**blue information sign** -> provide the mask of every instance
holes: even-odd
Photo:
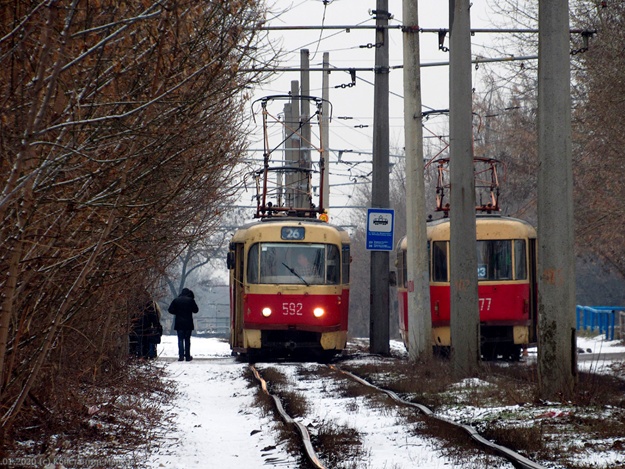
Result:
[[[389,209],[369,208],[367,214],[367,225],[366,250],[383,251],[389,251],[393,250],[394,231],[394,209]]]

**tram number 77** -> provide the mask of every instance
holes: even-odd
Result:
[[[479,298],[479,310],[482,311],[489,311],[491,307],[492,298]]]
[[[303,303],[288,303],[284,302],[286,303],[282,303],[282,307],[283,315],[288,316],[302,316]]]

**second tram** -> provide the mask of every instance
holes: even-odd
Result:
[[[514,360],[519,358],[523,347],[535,341],[536,313],[536,230],[528,223],[518,219],[496,215],[477,215],[476,220],[477,255],[478,265],[477,271],[480,320],[481,353],[484,359],[504,358]],[[443,352],[449,349],[451,343],[450,330],[450,222],[448,218],[429,222],[427,229],[432,327],[432,343],[436,351]],[[407,298],[407,241],[405,237],[397,244],[398,295],[400,330],[403,340],[407,344],[408,319]]]
[[[501,356],[505,359],[515,360],[519,358],[523,348],[536,341],[537,309],[536,256],[536,231],[532,225],[520,219],[500,215],[497,167],[500,162],[496,159],[475,157],[474,162],[474,172],[476,192],[476,239],[478,298],[480,329],[481,354],[484,359],[494,359]],[[432,343],[435,351],[445,354],[451,347],[450,254],[450,206],[444,199],[452,188],[445,180],[450,159],[441,157],[438,161],[438,179],[436,193],[436,211],[444,213],[443,218],[427,221],[427,244],[429,264],[430,299],[432,330]],[[408,317],[407,240],[405,236],[396,244],[400,332],[405,343],[408,348]]]

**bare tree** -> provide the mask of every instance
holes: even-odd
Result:
[[[186,0],[157,2],[67,1],[3,4],[0,8],[0,100],[0,175],[0,268],[5,273],[0,282],[0,428],[7,439],[28,396],[53,414],[68,401],[55,398],[55,391],[71,388],[72,380],[96,379],[106,371],[123,369],[123,337],[137,297],[170,265],[177,251],[210,234],[221,205],[236,193],[229,181],[236,164],[245,149],[245,124],[243,110],[247,87],[264,76],[242,72],[273,58],[260,47],[256,26],[263,22],[263,7],[252,1],[197,2]]]
[[[598,257],[615,268],[625,277],[625,258],[622,253],[623,235],[617,228],[624,217],[622,206],[618,201],[622,199],[620,150],[623,146],[619,120],[614,118],[623,112],[622,88],[624,59],[620,45],[623,40],[623,4],[619,2],[602,2],[578,0],[571,3],[571,26],[587,33],[571,35],[571,53],[573,112],[573,139],[575,190],[576,234],[576,248],[580,256]],[[535,156],[530,143],[533,136],[532,126],[536,113],[536,64],[532,61],[506,67],[506,73],[491,77],[489,89],[495,90],[504,99],[495,112],[491,109],[488,114],[497,115],[486,124],[491,127],[496,125],[504,153],[496,152],[507,164],[509,175],[518,168],[530,184],[525,185],[516,183],[517,176],[513,176],[509,189],[515,194],[511,213],[522,215],[533,221],[532,201],[527,189],[535,190],[535,179],[531,175],[535,166]],[[537,28],[537,3],[524,0],[508,0],[492,4],[507,26]],[[501,44],[502,51],[519,55],[536,55],[538,39],[533,35],[507,35]],[[525,148],[525,157],[516,151]],[[499,143],[490,139],[487,144]]]
[[[483,97],[478,95],[474,97],[473,106],[475,118],[474,127],[475,156],[495,158],[501,161],[500,183],[502,212],[507,215],[522,218],[534,224],[537,224],[537,181],[536,96],[526,94],[526,99],[521,101],[514,97],[510,97],[505,91],[496,85],[496,78],[492,75],[488,75],[487,90]]]
[[[579,221],[577,225],[578,242],[587,247],[606,262],[612,265],[625,277],[625,236],[622,229],[625,222],[625,208],[622,203],[625,193],[622,181],[625,176],[625,168],[622,162],[625,139],[620,118],[625,112],[625,59],[622,48],[625,38],[625,5],[621,2],[597,2],[581,1],[576,4],[575,19],[581,27],[597,31],[597,36],[592,38],[587,52],[578,55],[581,65],[578,77],[578,90],[583,93],[574,110],[574,122],[576,133],[576,204]]]
[[[216,232],[211,237],[188,244],[184,251],[180,252],[174,263],[163,276],[163,280],[167,284],[169,292],[172,298],[178,296],[192,275],[196,274],[203,268],[211,265],[216,262],[221,262],[225,267],[225,259],[228,239],[226,231],[216,229]]]

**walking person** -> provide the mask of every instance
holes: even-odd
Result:
[[[183,288],[179,296],[173,300],[168,309],[168,313],[175,315],[174,328],[177,332],[178,339],[179,361],[191,361],[192,357],[190,354],[190,342],[191,334],[194,329],[193,314],[198,313],[199,309],[194,299],[194,294],[189,288]]]

